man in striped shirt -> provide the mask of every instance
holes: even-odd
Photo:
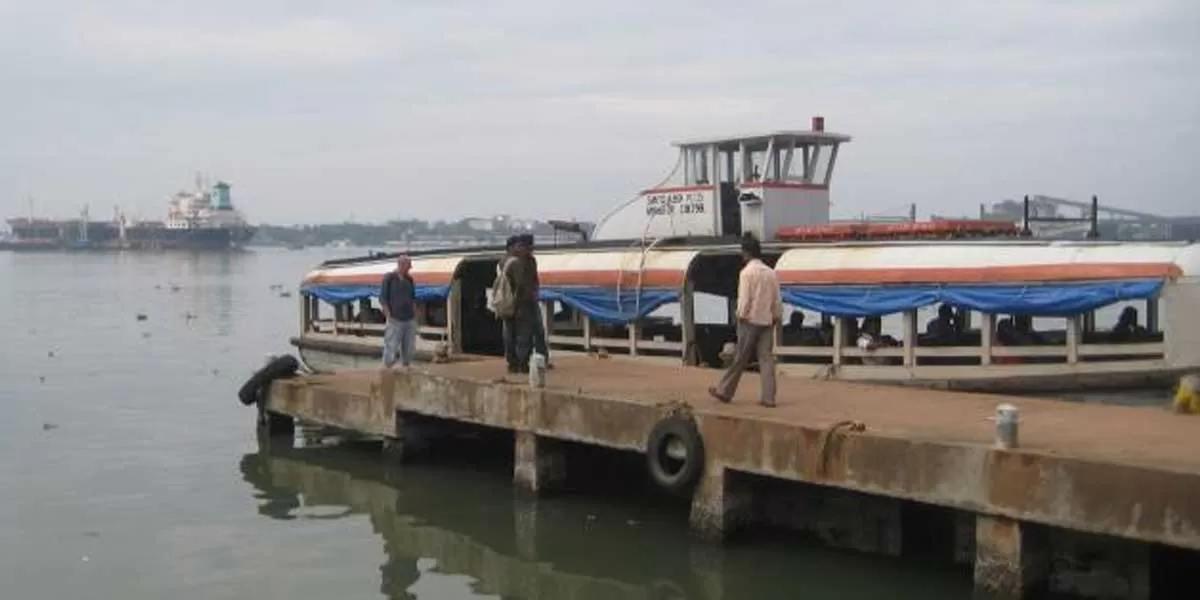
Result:
[[[709,393],[720,402],[729,403],[734,396],[742,374],[750,364],[752,359],[757,355],[760,377],[760,404],[769,407],[775,406],[776,381],[773,351],[775,327],[781,322],[782,304],[779,284],[773,269],[763,263],[761,244],[748,233],[743,239],[741,246],[742,256],[746,266],[740,271],[737,298],[737,341],[735,357],[717,386],[709,388]]]

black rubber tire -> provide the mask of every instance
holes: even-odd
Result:
[[[656,423],[649,434],[646,454],[649,473],[655,484],[670,492],[681,492],[690,488],[698,479],[702,473],[704,465],[704,448],[702,439],[697,426],[692,418],[681,416],[671,416]],[[669,457],[667,453],[670,443],[674,438],[679,440],[685,452],[681,464],[676,465],[677,459]]]
[[[299,362],[293,355],[282,355],[275,358],[248,379],[238,391],[238,398],[243,405],[249,406],[257,403],[272,381],[279,379],[294,377],[300,366]]]

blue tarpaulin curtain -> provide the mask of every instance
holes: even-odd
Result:
[[[985,313],[1000,314],[1022,314],[1047,317],[1076,315],[1121,301],[1153,298],[1160,292],[1164,283],[1161,278],[1116,281],[1044,284],[902,285],[888,286],[786,286],[781,289],[783,301],[790,305],[834,316],[847,317],[881,316],[941,303],[945,303]]]
[[[306,285],[301,287],[302,293],[309,294],[332,304],[353,301],[363,298],[379,297],[380,285]],[[450,285],[417,285],[415,291],[416,301],[424,301],[445,299],[448,295]]]
[[[663,305],[679,301],[679,294],[678,290],[644,289],[639,293],[632,290],[622,290],[619,297],[615,289],[600,287],[558,287],[540,289],[540,299],[546,301],[558,301],[579,311],[595,321],[614,324],[626,323],[646,316]]]

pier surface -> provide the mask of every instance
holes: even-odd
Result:
[[[720,404],[706,394],[720,373],[618,358],[558,357],[543,389],[531,388],[526,377],[505,376],[502,359],[468,358],[450,363],[421,365],[409,372],[373,370],[304,377],[274,382],[263,407],[269,412],[380,436],[403,447],[405,415],[422,415],[516,431],[514,478],[520,486],[535,490],[550,489],[564,467],[554,448],[563,441],[645,452],[650,429],[670,413],[693,417],[704,442],[704,469],[692,495],[692,527],[709,537],[721,538],[770,502],[747,478],[792,481],[851,494],[854,518],[881,524],[877,530],[839,537],[844,546],[898,555],[903,502],[941,507],[968,518],[966,530],[977,583],[1001,596],[1015,597],[1045,575],[1049,560],[1038,552],[1048,527],[1198,552],[1200,544],[1200,418],[1176,415],[1160,408],[1090,405],[1058,401],[877,386],[780,377],[777,408],[757,406],[758,376],[746,374],[733,404]],[[994,447],[994,408],[1004,402],[1020,408],[1019,447],[1007,450]],[[805,528],[803,513],[819,513],[811,502],[793,501],[770,521]],[[844,428],[847,420],[863,424],[861,432]]]

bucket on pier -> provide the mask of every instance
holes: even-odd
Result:
[[[535,352],[531,356],[530,361],[529,376],[530,386],[533,388],[543,388],[545,385],[545,377],[547,361],[544,355]]]
[[[1017,448],[1019,441],[1018,436],[1019,414],[1018,408],[1011,404],[999,404],[996,409],[995,419],[996,427],[996,445],[1001,448],[1006,449]]]

